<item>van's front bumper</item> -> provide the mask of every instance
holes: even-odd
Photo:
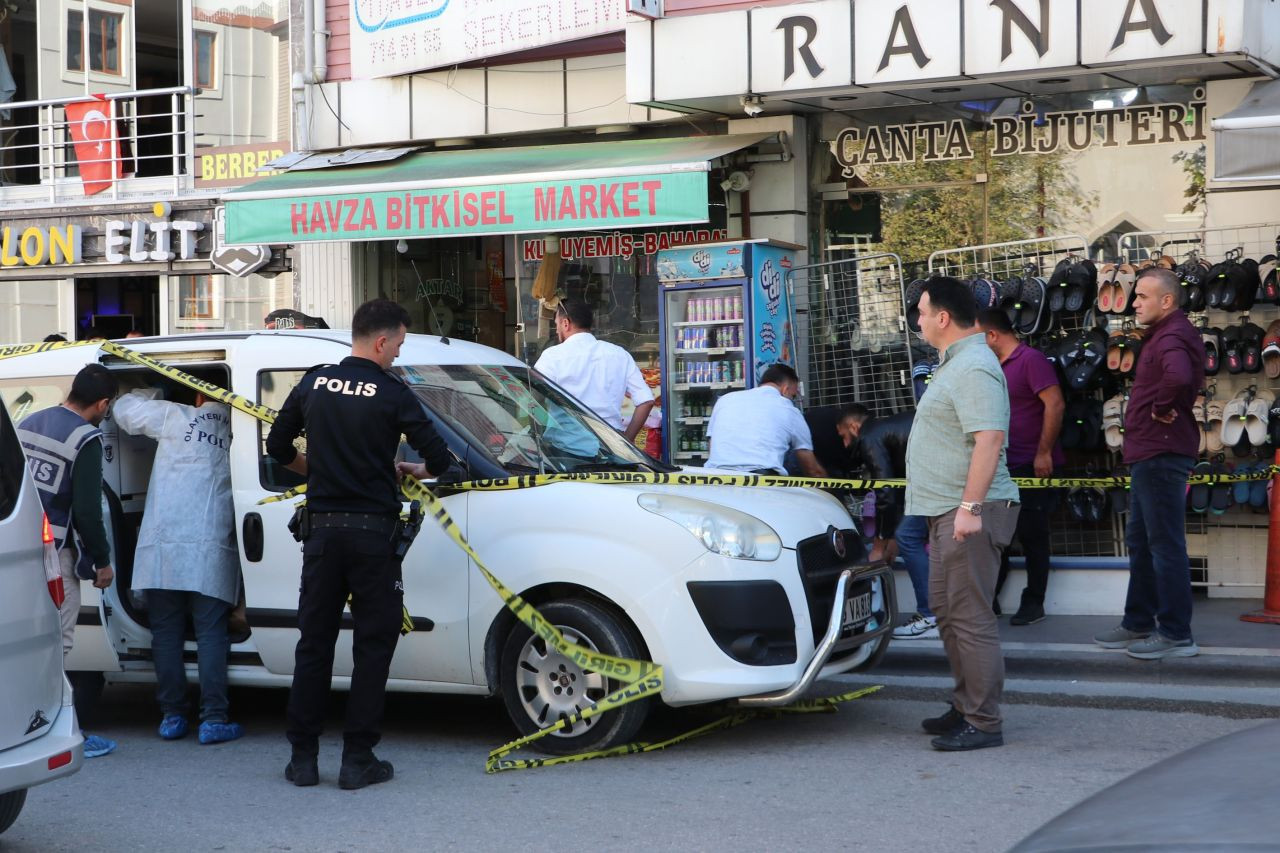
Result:
[[[897,616],[892,569],[883,563],[866,564],[852,554],[836,556],[805,548],[785,549],[778,561],[755,563],[707,555],[687,566],[672,582],[656,584],[636,609],[629,611],[643,632],[654,661],[664,664],[663,701],[675,706],[746,698],[745,704],[786,704],[820,678],[844,672],[865,664],[888,642]],[[707,605],[709,597],[723,592],[719,608]],[[866,607],[870,600],[870,617],[852,610]]]
[[[32,787],[78,772],[83,764],[83,740],[74,709],[72,690],[64,675],[63,700],[57,715],[43,735],[25,743],[0,752],[0,794]]]
[[[786,705],[800,698],[823,672],[838,648],[846,665],[832,668],[840,672],[869,658],[875,644],[892,631],[896,622],[895,597],[893,591],[894,578],[888,565],[876,564],[857,569],[845,569],[838,575],[827,626],[813,653],[796,681],[785,688],[771,692],[738,698],[735,703],[748,707],[776,707]],[[849,590],[864,585],[870,588],[868,594],[874,599],[878,593],[883,605],[876,611],[885,617],[877,620],[875,625],[855,634],[845,629],[846,612],[850,602]]]

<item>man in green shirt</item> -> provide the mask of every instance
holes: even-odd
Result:
[[[1002,552],[1012,538],[1017,519],[1019,494],[1006,469],[1005,450],[1009,418],[1008,394],[1002,369],[976,324],[976,302],[968,287],[956,279],[941,277],[928,280],[919,304],[921,336],[941,354],[927,394],[919,402],[907,448],[906,514],[928,518],[930,553],[929,605],[934,612],[956,686],[949,711],[922,723],[937,750],[960,751],[1003,745],[1000,708],[1004,671],[996,618],[991,606]]]

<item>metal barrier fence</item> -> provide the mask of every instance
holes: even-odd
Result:
[[[194,91],[187,87],[171,87],[101,95],[92,99],[83,97],[24,101],[3,104],[12,119],[0,128],[0,183],[4,186],[41,186],[47,193],[48,203],[85,198],[87,181],[102,185],[102,199],[119,199],[122,180],[132,177],[172,177],[174,193],[181,191],[194,172],[193,151]],[[7,194],[0,187],[0,201]]]

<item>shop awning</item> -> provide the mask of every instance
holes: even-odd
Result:
[[[1214,160],[1214,179],[1221,181],[1245,181],[1280,180],[1280,81],[1269,80],[1255,83],[1240,105],[1234,110],[1211,122],[1215,137]]]
[[[286,172],[254,182],[225,196],[225,235],[227,244],[267,244],[593,230],[705,222],[708,218],[707,172],[713,159],[762,142],[772,134],[751,134],[425,152],[369,165]]]

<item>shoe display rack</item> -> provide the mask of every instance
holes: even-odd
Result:
[[[911,339],[906,331],[902,263],[897,255],[885,253],[860,254],[857,246],[829,248],[827,261],[792,269],[788,278],[800,340],[807,343],[808,374],[804,392],[805,408],[864,403],[875,417],[884,417],[913,407]]]
[[[1248,472],[1271,463],[1280,439],[1280,355],[1280,273],[1275,272],[1280,223],[1258,223],[1245,225],[1175,230],[1128,232],[1118,242],[1121,258],[1134,264],[1168,258],[1184,286],[1184,308],[1205,342],[1206,393],[1194,409],[1203,435],[1197,473]],[[1213,594],[1239,595],[1241,587],[1261,589],[1266,550],[1268,485],[1266,481],[1194,488],[1188,494],[1188,545],[1194,561],[1202,564],[1196,580]],[[1240,298],[1243,282],[1257,291]]]
[[[1081,235],[1068,234],[1016,241],[941,249],[931,254],[927,263],[930,275],[949,275],[969,282],[979,307],[1005,310],[1022,339],[1046,354],[1058,368],[1067,404],[1061,440],[1069,461],[1059,476],[1106,476],[1114,469],[1104,446],[1103,386],[1105,382],[1106,320],[1097,310],[1097,268],[1088,257],[1088,244]],[[1120,557],[1123,547],[1123,490],[1078,489],[1064,495],[1052,523],[1054,555],[1068,557]],[[914,328],[911,306],[920,296],[907,286],[908,324]]]

